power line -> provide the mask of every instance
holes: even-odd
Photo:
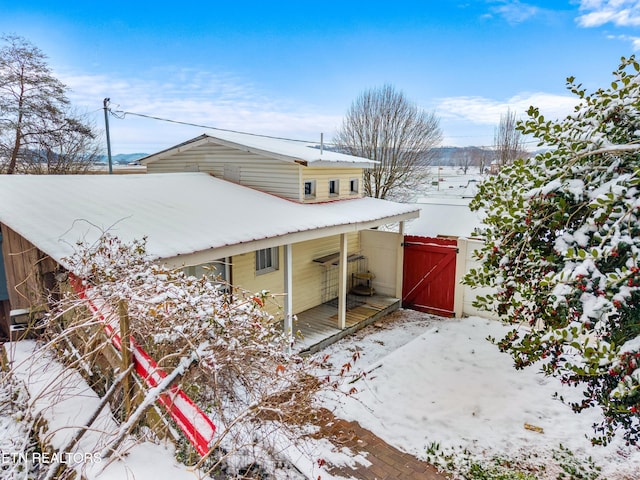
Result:
[[[109,112],[115,117],[119,119],[123,119],[128,115],[176,124],[227,132],[259,137],[304,143],[309,144],[317,144],[321,142],[313,140],[304,140],[285,137],[267,135],[222,128],[213,126],[182,121],[164,118],[156,116],[121,110],[113,110],[109,109]],[[450,138],[467,138],[480,137],[480,135],[446,135]],[[531,144],[538,143],[538,140],[524,140],[522,144]],[[491,148],[493,145],[482,145],[477,148]],[[322,142],[326,145],[336,145],[335,143],[329,142]]]
[[[116,118],[123,119],[128,115],[172,123],[177,124],[227,132],[266,138],[291,141],[303,143],[319,143],[316,141],[312,141],[296,139],[252,133],[229,129],[194,123],[175,120],[144,114],[120,110],[112,111],[109,112]]]

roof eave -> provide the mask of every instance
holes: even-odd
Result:
[[[320,159],[308,162],[309,166],[318,167],[346,168],[363,168],[368,169],[373,168],[380,162],[371,160],[369,161],[355,161],[351,162],[341,161],[335,161],[329,160]]]
[[[237,150],[255,154],[263,157],[272,158],[289,163],[296,163],[305,166],[309,166],[351,168],[373,168],[378,161],[364,159],[357,161],[325,160],[321,158],[310,160],[305,160],[297,157],[262,149],[223,139],[208,134],[204,134],[200,136],[170,148],[143,158],[138,160],[140,164],[145,165],[155,162],[178,153],[181,153],[205,144],[213,143],[229,147]]]
[[[204,134],[169,148],[142,158],[136,161],[141,164],[146,165],[160,160],[174,154],[183,152],[204,144],[209,143],[210,136]]]
[[[188,264],[193,265],[206,263],[216,259],[224,258],[247,253],[262,249],[269,248],[323,238],[330,236],[367,230],[385,225],[418,218],[420,214],[420,209],[367,221],[336,225],[315,229],[289,233],[287,234],[217,247],[195,252],[182,254],[172,257],[160,259],[163,263],[177,267]]]

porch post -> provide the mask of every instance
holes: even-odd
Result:
[[[404,256],[404,232],[405,222],[401,221],[399,224],[399,238],[397,243],[396,258],[396,281],[395,296],[400,299],[400,307],[402,307],[403,274]]]
[[[346,317],[347,283],[347,251],[348,247],[347,236],[346,234],[340,234],[340,252],[338,277],[338,328],[342,330],[346,328]]]
[[[285,295],[284,302],[284,332],[289,338],[289,350],[291,345],[293,308],[292,305],[292,288],[293,284],[292,279],[292,244],[287,244],[283,246],[284,254],[284,291]]]

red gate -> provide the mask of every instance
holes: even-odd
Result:
[[[404,241],[403,305],[412,309],[449,317],[454,316],[454,301],[457,246],[457,240],[453,239],[436,238],[406,235]]]

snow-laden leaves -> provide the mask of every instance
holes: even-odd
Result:
[[[534,106],[529,111],[529,119],[519,124],[520,131],[537,139],[545,151],[531,159],[517,161],[481,185],[471,207],[486,211],[484,234],[486,242],[479,255],[484,261],[482,268],[471,271],[464,280],[470,285],[494,287],[496,293],[479,298],[478,306],[494,312],[508,322],[526,327],[516,329],[498,344],[512,354],[518,367],[545,359],[543,367],[548,374],[559,376],[566,383],[585,386],[584,401],[572,404],[576,411],[595,406],[603,407],[605,419],[596,428],[595,442],[606,442],[618,430],[622,430],[630,443],[640,441],[640,374],[636,362],[640,355],[640,274],[638,263],[640,248],[640,67],[633,57],[621,62],[611,86],[589,94],[570,77],[567,88],[581,99],[574,113],[560,121],[547,121]]]

